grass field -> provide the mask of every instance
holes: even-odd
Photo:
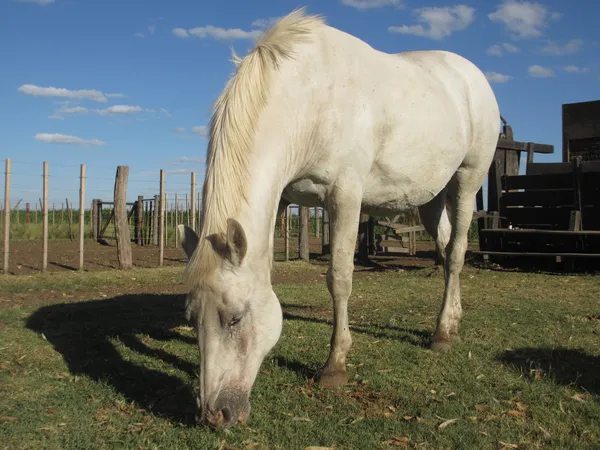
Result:
[[[322,389],[311,380],[327,356],[331,327],[331,302],[325,285],[323,264],[276,263],[274,271],[275,289],[285,310],[283,337],[265,361],[252,392],[252,413],[249,424],[227,431],[210,431],[193,423],[196,383],[197,351],[192,330],[183,319],[182,267],[136,270],[129,272],[101,271],[84,274],[68,272],[3,278],[0,290],[0,448],[71,449],[79,448],[184,449],[303,449],[313,446],[342,449],[419,448],[527,449],[536,448],[579,449],[600,448],[600,279],[587,275],[532,274],[465,268],[462,279],[465,315],[462,325],[463,342],[455,346],[450,354],[433,354],[427,347],[440,304],[443,275],[430,267],[356,272],[350,314],[354,342],[348,361],[350,384],[338,389]]]

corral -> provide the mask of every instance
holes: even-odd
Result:
[[[283,308],[285,323],[282,339],[263,364],[253,397],[253,419],[248,426],[229,431],[211,432],[194,424],[197,351],[193,329],[184,317],[183,252],[177,245],[175,225],[182,222],[193,226],[197,211],[192,200],[156,208],[164,194],[123,203],[134,269],[120,271],[113,218],[118,217],[114,199],[94,199],[89,210],[39,208],[46,214],[40,217],[30,208],[12,213],[9,269],[0,282],[1,391],[0,439],[7,448],[216,448],[220,449],[393,448],[597,448],[600,441],[600,364],[598,300],[600,285],[597,275],[509,270],[495,264],[480,264],[474,256],[485,253],[496,259],[495,244],[507,254],[523,253],[521,234],[541,236],[528,246],[569,245],[564,236],[573,236],[573,250],[600,253],[592,244],[597,197],[588,193],[598,182],[586,162],[532,163],[531,154],[550,148],[513,141],[507,124],[499,142],[498,162],[493,165],[491,202],[475,216],[470,239],[472,254],[462,275],[465,313],[463,340],[453,348],[451,358],[428,350],[444,279],[435,262],[435,246],[414,215],[361,219],[353,289],[349,311],[354,342],[348,362],[350,382],[338,390],[320,387],[315,381],[320,362],[326,357],[331,327],[331,300],[324,281],[329,247],[326,211],[289,207],[276,224],[273,282]],[[505,169],[520,158],[507,155],[515,149],[530,152],[525,176]],[[537,192],[539,171],[552,191]],[[527,208],[541,205],[543,222],[529,212]],[[570,257],[574,251],[553,249],[548,254]],[[495,241],[490,236],[503,233],[518,238]],[[193,174],[190,197],[196,197]],[[517,229],[535,224],[535,231]]]
[[[41,227],[32,212],[13,213],[13,233],[22,237],[11,243],[11,269],[0,288],[0,331],[3,337],[3,442],[11,447],[102,447],[108,441],[128,447],[229,448],[383,448],[408,447],[530,448],[547,446],[593,448],[600,442],[598,395],[600,360],[597,300],[600,290],[597,276],[556,277],[550,274],[500,270],[499,266],[467,267],[463,273],[466,311],[464,341],[455,348],[455,357],[434,356],[426,347],[434,322],[442,273],[435,266],[435,244],[420,230],[416,217],[362,218],[357,257],[370,259],[366,265],[357,264],[350,313],[355,342],[348,365],[352,381],[342,389],[324,389],[313,383],[330,331],[330,300],[324,283],[327,255],[327,215],[320,211],[283,214],[276,233],[273,280],[284,309],[285,325],[283,340],[265,362],[255,396],[253,425],[217,436],[194,426],[192,396],[196,360],[192,329],[184,322],[181,271],[186,260],[174,237],[174,225],[195,216],[188,202],[176,203],[165,212],[166,233],[161,263],[156,237],[155,198],[150,198],[140,215],[137,201],[128,204],[134,269],[120,272],[110,218],[114,216],[111,201],[96,201],[83,215],[86,225],[84,272],[79,271],[80,246],[71,232],[63,240],[49,239],[46,274],[40,274],[42,241],[22,238],[39,235],[30,230]],[[565,209],[546,214],[567,230],[573,215],[571,182],[581,164],[538,165],[529,161],[528,176],[538,169],[550,174],[556,192],[535,197],[551,199],[546,206],[568,205]],[[501,174],[499,205],[503,208],[512,197],[526,198],[531,194],[510,191],[527,186],[530,178]],[[69,210],[49,214],[57,235],[80,214]],[[502,223],[504,212],[495,214],[492,201],[490,210],[476,215],[475,222]],[[477,243],[477,229],[473,227],[471,247],[495,245],[490,239]],[[558,186],[555,174],[569,168],[562,184]],[[27,445],[21,445],[21,430],[30,436]],[[392,254],[381,243],[393,239]],[[16,216],[20,227],[29,226],[30,232],[16,231]],[[33,394],[36,406],[23,408]],[[482,228],[479,236],[499,232]],[[394,238],[385,237],[392,230],[401,232]],[[407,243],[402,240],[405,230],[411,233]]]

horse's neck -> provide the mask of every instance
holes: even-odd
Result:
[[[247,194],[247,202],[241,210],[238,219],[244,228],[246,233],[248,244],[248,260],[251,265],[260,271],[271,267],[273,252],[274,227],[277,219],[277,213],[284,181],[284,163],[285,159],[280,152],[275,158],[262,153],[252,162],[251,179]]]

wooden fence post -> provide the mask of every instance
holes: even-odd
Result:
[[[284,238],[285,260],[286,262],[289,261],[289,239],[290,235],[289,230],[289,214],[290,208],[288,205],[285,209],[284,214],[284,222],[283,226]]]
[[[86,168],[85,164],[80,164],[80,174],[79,205],[79,269],[82,270],[84,266],[84,243],[85,227],[84,229],[85,221],[85,211],[84,207],[85,197],[85,178]]]
[[[159,266],[163,266],[164,250],[164,225],[165,223],[164,218],[165,204],[164,200],[165,196],[164,191],[164,182],[165,172],[162,168],[160,171],[160,191],[159,198],[160,196],[159,207]]]
[[[321,208],[317,207],[315,209],[315,237],[318,238],[319,238],[321,233],[320,216],[320,209]]]
[[[48,162],[44,161],[43,164],[43,209],[42,213],[43,225],[43,239],[42,272],[45,272],[47,269],[48,257]]]
[[[327,210],[323,209],[322,232],[322,255],[330,254],[330,249],[329,230],[330,232],[329,223],[329,216]]]
[[[117,246],[117,252],[120,269],[128,269],[132,268],[132,251],[131,247],[130,234],[127,217],[126,197],[129,168],[128,166],[118,166],[117,169],[114,190],[114,217],[115,231]]]
[[[4,250],[3,273],[7,276],[9,267],[9,255],[10,233],[10,216],[11,206],[10,202],[11,182],[11,159],[7,158],[5,162],[5,175],[4,198]]]
[[[25,207],[25,224],[29,224],[31,223],[30,214],[30,203],[28,202],[26,202]]]
[[[153,234],[152,232],[153,240],[153,245],[157,246],[159,245],[158,238],[158,234],[159,208],[158,210],[159,204],[159,195],[155,195],[154,198],[154,205],[152,217],[153,225]]]
[[[143,235],[144,216],[143,211],[143,196],[138,196],[136,206],[136,219],[135,223],[136,239],[136,244],[140,246],[142,245]]]
[[[195,195],[196,187],[196,173],[192,171],[191,176],[191,211],[190,215],[191,227],[195,232],[196,228],[196,224],[195,226],[196,220],[196,193]]]
[[[300,258],[306,261],[309,261],[309,219],[310,209],[306,207],[301,206],[299,209],[299,218],[300,222],[299,233],[299,254]]]

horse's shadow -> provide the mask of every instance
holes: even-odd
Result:
[[[109,384],[129,401],[134,401],[137,406],[169,419],[174,422],[189,425],[194,424],[195,404],[192,384],[160,370],[156,370],[123,358],[111,340],[118,339],[122,345],[139,354],[161,360],[194,377],[196,365],[182,359],[176,355],[147,345],[137,335],[142,334],[159,341],[178,340],[194,345],[194,339],[170,330],[180,325],[186,325],[184,310],[184,295],[125,295],[103,300],[45,306],[34,312],[27,321],[26,326],[35,332],[43,333],[45,337],[63,357],[73,375],[84,375],[94,380]]]
[[[544,379],[562,385],[589,392],[594,395],[600,394],[600,357],[588,354],[580,349],[556,348],[518,348],[498,354],[496,359],[520,373],[528,379]]]
[[[193,380],[197,375],[197,363],[185,360],[176,355],[144,342],[138,335],[147,336],[155,341],[168,341],[179,340],[195,346],[195,339],[171,330],[178,326],[190,326],[185,319],[184,295],[131,294],[107,299],[45,306],[38,309],[27,319],[26,327],[38,333],[42,333],[46,339],[63,357],[72,375],[86,376],[95,381],[106,383],[112,387],[129,401],[134,401],[137,406],[174,422],[189,426],[195,423],[195,413],[194,382],[185,380],[161,370],[147,367],[143,363],[124,357],[115,345],[114,341],[139,355],[162,361],[172,368],[181,370]],[[405,341],[417,346],[426,346],[430,333],[397,327],[364,324],[351,327],[354,332],[363,333],[379,338]],[[317,364],[311,367],[276,356],[277,365],[309,379],[316,374]],[[331,326],[330,320],[296,314],[290,312],[301,307],[283,304],[285,320],[316,322]]]

